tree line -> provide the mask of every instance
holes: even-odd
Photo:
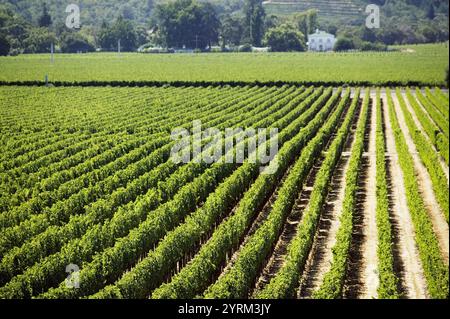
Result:
[[[153,0],[146,0],[143,16],[147,17],[145,23],[140,23],[134,11],[128,6],[124,6],[115,18],[103,19],[100,25],[84,24],[77,30],[70,30],[59,20],[54,18],[46,3],[41,4],[40,13],[34,22],[26,19],[8,6],[0,5],[0,54],[41,53],[50,51],[50,47],[53,43],[58,51],[65,53],[101,51],[117,51],[119,47],[123,51],[135,51],[140,47],[148,52],[165,52],[169,49],[186,49],[202,51],[214,50],[223,51],[249,51],[254,47],[268,46],[273,51],[306,51],[307,35],[319,28],[337,36],[336,50],[385,50],[387,45],[413,43],[440,42],[448,40],[448,15],[443,14],[448,8],[443,3],[430,0],[406,0],[388,3],[383,7],[382,28],[375,30],[367,29],[364,24],[364,16],[352,21],[324,20],[314,9],[285,16],[266,14],[262,0],[229,0],[219,6],[216,2],[210,2],[195,0],[178,0],[160,3]]]

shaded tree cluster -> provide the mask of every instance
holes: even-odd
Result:
[[[157,22],[159,34],[159,44],[167,47],[199,49],[203,49],[209,47],[213,44],[218,42],[220,23],[214,8],[210,3],[200,2],[193,0],[175,0],[177,1],[157,5],[155,9],[155,17]]]
[[[282,52],[295,51],[305,51],[306,48],[304,35],[299,31],[289,25],[285,24],[278,27],[270,28],[265,35],[265,44],[271,47],[272,51]]]
[[[111,25],[104,21],[98,35],[98,43],[102,50],[111,51],[118,51],[119,42],[120,40],[120,46],[122,51],[133,51],[137,48],[138,44],[138,36],[134,26],[131,21],[125,19],[120,15],[119,18]]]

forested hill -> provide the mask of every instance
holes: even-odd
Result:
[[[44,2],[48,5],[50,15],[53,17],[55,23],[63,23],[67,15],[65,12],[66,6],[71,3],[79,4],[81,12],[81,20],[84,25],[89,25],[100,26],[103,21],[110,21],[114,20],[120,15],[127,19],[143,24],[147,23],[155,6],[159,3],[167,2],[171,0],[84,0],[72,1],[50,0],[0,0],[0,4],[4,4],[30,22],[36,22],[42,13],[42,6]],[[240,10],[242,6],[243,0],[199,0],[209,2],[214,4],[219,12]]]
[[[81,15],[81,20],[84,25],[101,25],[103,20],[109,21],[117,18],[118,15],[122,15],[126,18],[142,23],[149,17],[155,2],[154,0],[129,0],[125,1],[119,0],[107,0],[103,1],[93,0],[67,1],[55,0],[0,0],[0,3],[6,4],[12,10],[19,14],[29,22],[36,23],[39,17],[42,13],[42,6],[44,1],[46,3],[54,23],[62,23],[67,15],[65,11],[68,4],[73,3],[80,5]]]
[[[430,14],[431,9],[435,15],[448,16],[448,1],[438,0],[306,0],[264,0],[267,14],[289,14],[310,9],[316,9],[320,10],[319,17],[326,18],[330,17],[338,19],[341,14],[344,18],[348,14],[361,12],[367,4],[372,3],[383,5],[382,13],[388,17],[399,17],[403,19],[415,19],[419,20]],[[156,4],[171,0],[84,0],[74,1],[81,7],[81,20],[84,25],[100,26],[103,21],[112,21],[120,15],[127,19],[143,24],[147,23]],[[50,14],[56,24],[64,22],[66,16],[65,9],[69,2],[58,0],[0,0],[0,4],[5,5],[23,17],[29,22],[35,23],[42,12],[43,1],[48,4]],[[242,8],[244,0],[200,0],[210,2],[214,4],[218,13],[238,11]]]
[[[52,44],[56,43],[56,49],[65,53],[101,50],[110,51],[117,49],[119,41],[124,51],[132,51],[150,49],[155,50],[186,47],[191,49],[219,47],[223,50],[236,50],[267,45],[276,51],[304,51],[306,47],[306,35],[319,28],[335,35],[344,45],[341,50],[387,50],[388,45],[444,42],[449,40],[448,1],[424,0],[127,0],[77,0],[81,11],[81,29],[71,30],[64,25],[67,18],[66,7],[73,1],[51,0],[0,0],[0,55],[49,52]],[[381,6],[380,28],[370,29],[366,27],[366,5],[374,2]],[[277,4],[283,9],[277,13]]]

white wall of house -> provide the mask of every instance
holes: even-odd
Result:
[[[324,32],[325,31],[315,30],[317,31],[313,34],[308,35],[308,50],[311,51],[331,51],[333,50],[336,39],[334,35]]]

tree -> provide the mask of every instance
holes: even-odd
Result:
[[[213,42],[217,42],[219,34],[220,22],[218,18],[214,8],[211,3],[208,2],[198,5],[198,13],[201,13],[199,18],[200,22],[200,28],[205,28],[201,34],[204,38],[205,42],[207,42],[208,47],[211,48]]]
[[[136,44],[138,47],[149,42],[149,36],[147,32],[147,29],[143,26],[138,26],[135,28],[136,36]]]
[[[42,10],[42,14],[39,18],[39,19],[38,23],[40,27],[47,27],[51,26],[52,22],[52,19],[49,13],[48,12],[47,5],[44,1]]]
[[[265,13],[264,9],[262,5],[262,0],[246,0],[244,5],[245,23],[247,33],[249,37],[249,40],[253,46],[260,46],[263,38],[264,32],[264,23]]]
[[[303,13],[298,13],[293,16],[293,22],[296,26],[299,31],[306,35],[310,34],[308,29],[308,25],[307,16],[306,12],[301,12]]]
[[[429,6],[428,11],[427,9],[427,13],[426,15],[428,19],[433,20],[435,17],[435,12],[433,4],[431,3]]]
[[[293,22],[297,27],[297,28],[302,34],[306,35],[311,34],[315,32],[316,28],[318,28],[318,23],[317,10],[313,9],[304,12],[293,15]]]
[[[335,44],[334,49],[336,51],[346,51],[355,49],[355,46],[353,40],[344,37],[342,38],[338,38],[338,39]]]
[[[101,25],[100,30],[99,29],[97,40],[99,48],[100,47],[103,49],[111,50],[113,46],[118,44],[114,44],[115,40],[115,36],[113,35],[107,22],[104,20]]]
[[[56,37],[54,33],[50,32],[45,28],[34,28],[29,31],[27,38],[23,41],[24,49],[24,53],[46,53],[50,52],[51,44],[57,41]]]
[[[373,29],[370,29],[365,27],[361,27],[360,30],[361,34],[360,35],[361,40],[368,42],[375,42],[377,41],[377,37]]]
[[[107,22],[103,22],[98,36],[98,43],[102,49],[107,50],[115,51],[118,47],[118,42],[120,39],[121,51],[134,51],[137,46],[137,36],[136,31],[132,22],[124,19],[120,15],[116,22],[112,26],[108,26]]]
[[[146,17],[150,17],[152,12],[153,12],[154,6],[154,0],[147,0],[146,11]]]
[[[0,56],[5,56],[9,54],[10,48],[10,44],[8,40],[7,40],[5,36],[0,34]]]
[[[85,38],[80,34],[78,33],[71,32],[67,32],[61,35],[61,51],[64,53],[90,52],[96,51],[93,45]]]
[[[116,44],[120,40],[121,49],[124,51],[134,51],[137,46],[137,35],[134,27],[132,22],[124,19],[120,15],[116,22],[112,27],[112,31],[115,36]]]
[[[123,6],[121,10],[121,15],[124,19],[129,20],[134,20],[135,18],[135,14],[133,8],[127,4]]]
[[[225,47],[227,45],[232,45],[237,46],[240,44],[244,28],[242,23],[242,19],[235,17],[231,15],[226,15],[223,19],[221,24],[220,31],[220,35],[222,42],[222,47]]]
[[[338,31],[338,27],[336,25],[332,24],[328,26],[327,31],[327,32],[336,36]]]
[[[172,2],[157,4],[156,11],[156,18],[158,26],[159,38],[161,42],[160,45],[168,47],[181,47],[202,49],[212,45],[218,41],[220,22],[212,5],[208,3],[199,2],[195,0],[177,0]]]
[[[11,18],[12,14],[11,12],[6,12],[6,9],[5,12],[2,10],[0,10],[0,28],[1,28],[5,27]],[[0,9],[4,9],[2,8],[0,7]]]
[[[312,34],[318,27],[318,11],[315,9],[311,9],[307,11],[307,17],[308,33],[306,34]]]
[[[269,15],[271,16],[266,16],[264,23],[264,32],[272,28],[274,28],[280,25],[280,19],[278,16],[274,15]]]
[[[281,25],[281,26],[274,28],[269,29],[265,36],[264,42],[271,47],[272,51],[280,52],[295,51],[305,51],[305,43],[303,34],[291,26],[289,25]]]
[[[399,29],[394,23],[389,23],[383,28],[378,31],[378,39],[382,41],[384,43],[388,45],[399,44],[401,44],[403,40],[403,34]]]
[[[439,30],[434,28],[431,26],[424,26],[424,27],[420,29],[420,33],[423,35],[425,43],[426,42],[432,43],[437,41],[439,37]]]
[[[387,47],[385,44],[379,43],[366,42],[362,42],[361,46],[358,48],[362,51],[387,51]]]

